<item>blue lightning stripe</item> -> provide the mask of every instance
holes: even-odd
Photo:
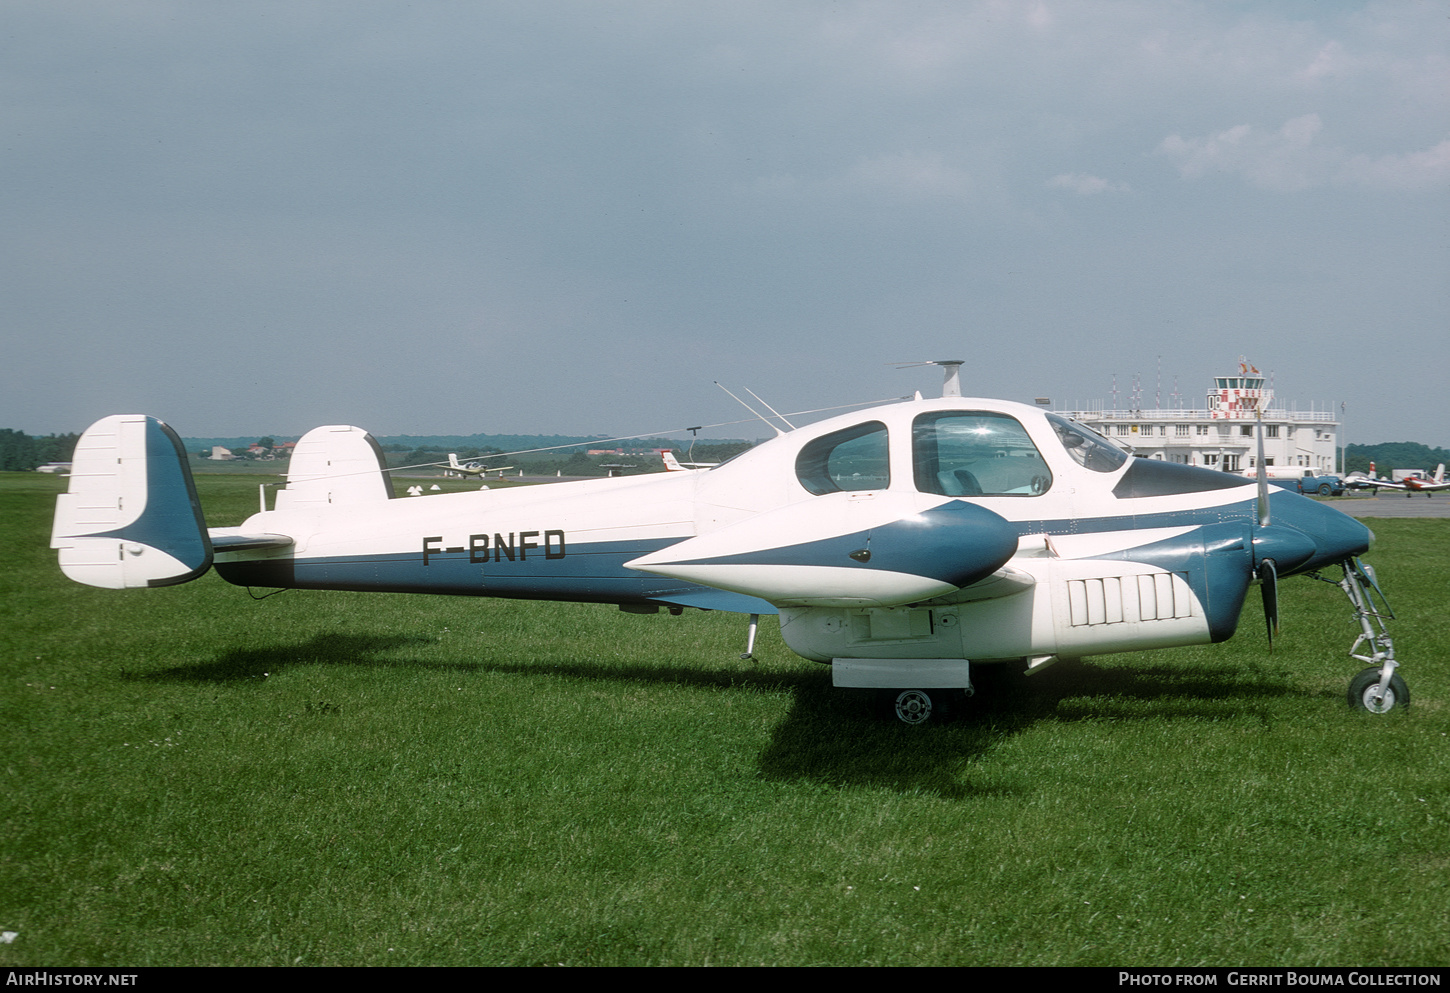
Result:
[[[216,563],[217,572],[228,582],[241,586],[416,593],[610,603],[661,603],[747,613],[777,613],[777,609],[764,600],[685,581],[655,576],[626,568],[623,563],[674,543],[677,539],[588,543],[571,542],[564,558],[471,563],[467,553],[432,552],[426,565],[418,553],[256,559]]]

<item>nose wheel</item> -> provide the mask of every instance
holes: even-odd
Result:
[[[1363,670],[1351,681],[1348,692],[1348,703],[1351,708],[1375,714],[1389,713],[1397,707],[1409,708],[1409,694],[1405,683],[1398,673],[1393,673],[1386,684],[1382,686],[1381,668],[1371,667]]]

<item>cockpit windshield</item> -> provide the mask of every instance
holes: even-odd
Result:
[[[1062,444],[1077,463],[1092,471],[1107,473],[1119,468],[1128,460],[1128,454],[1114,445],[1101,435],[1084,425],[1055,414],[1048,413],[1047,417]]]

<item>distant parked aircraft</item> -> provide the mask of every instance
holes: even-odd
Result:
[[[1375,463],[1371,460],[1368,474],[1358,472],[1350,473],[1344,480],[1346,487],[1352,489],[1368,489],[1377,494],[1380,489],[1403,491],[1407,489],[1403,482],[1392,480],[1377,476]]]
[[[688,462],[682,463],[677,460],[672,451],[665,450],[661,454],[666,471],[686,471],[696,469],[710,468],[720,463],[714,463]]]
[[[1407,495],[1423,492],[1427,497],[1432,496],[1434,492],[1450,489],[1450,482],[1444,481],[1445,466],[1442,462],[1438,467],[1433,477],[1429,478],[1412,476],[1405,478],[1403,482],[1407,490]]]
[[[450,453],[446,471],[455,472],[461,475],[482,477],[489,472],[500,472],[514,467],[510,466],[487,466],[477,462],[472,462],[465,464],[459,462],[456,453]]]

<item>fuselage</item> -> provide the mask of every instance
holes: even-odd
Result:
[[[859,653],[998,659],[1051,654],[1067,656],[1220,640],[1232,634],[1253,572],[1263,558],[1275,559],[1279,576],[1314,570],[1365,551],[1371,536],[1363,525],[1323,504],[1276,487],[1269,492],[1270,525],[1261,527],[1255,481],[1219,472],[1129,456],[1081,425],[1030,406],[986,399],[946,398],[890,404],[804,426],[710,469],[410,498],[288,502],[255,515],[238,530],[291,536],[291,548],[216,553],[222,577],[241,585],[460,594],[782,613],[782,630],[794,650],[817,660]]]

